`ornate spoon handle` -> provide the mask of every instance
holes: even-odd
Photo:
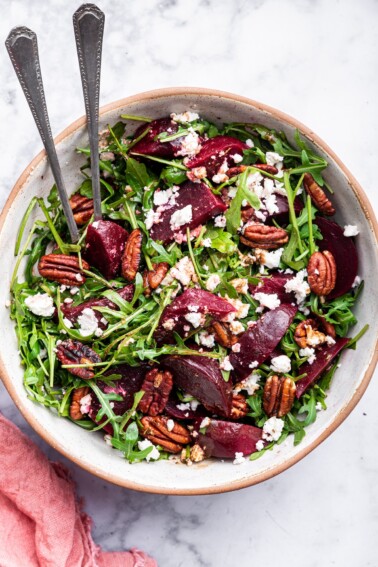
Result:
[[[57,155],[51,131],[45,98],[38,52],[37,35],[27,27],[15,27],[9,34],[6,40],[6,47],[18,78],[30,108],[44,145],[59,194],[71,237],[72,242],[76,243],[79,239],[79,234],[69,202]]]
[[[99,168],[98,131],[98,121],[101,65],[102,44],[105,16],[99,8],[93,4],[83,4],[73,15],[74,30],[78,55],[86,112],[91,155],[91,165],[92,183],[94,203],[94,218],[97,220],[102,219]]]

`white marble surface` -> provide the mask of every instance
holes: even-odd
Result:
[[[102,104],[133,93],[164,86],[183,85],[214,87],[239,93],[282,109],[311,127],[332,147],[361,183],[377,210],[376,171],[376,134],[378,130],[377,90],[378,38],[376,31],[378,1],[370,0],[358,3],[352,0],[194,0],[104,1],[99,3],[107,16],[103,61]],[[376,374],[363,399],[349,418],[328,440],[295,467],[261,485],[235,493],[203,497],[171,497],[136,493],[110,485],[67,463],[78,484],[78,491],[94,521],[94,538],[107,550],[139,546],[155,556],[161,567],[226,567],[275,564],[293,567],[377,567],[378,493],[378,415],[376,409],[378,378]],[[56,133],[84,112],[70,16],[79,4],[73,0],[0,0],[1,15],[0,34],[4,39],[12,26],[26,24],[38,33],[42,68],[52,127]],[[5,51],[0,48],[0,133],[1,155],[0,206],[3,202],[18,176],[42,145]],[[27,425],[0,384],[0,410],[32,437],[52,459],[63,459],[43,442]]]

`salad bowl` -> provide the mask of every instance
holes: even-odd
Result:
[[[289,142],[294,142],[297,129],[309,147],[329,163],[324,177],[334,191],[332,199],[336,209],[336,221],[341,225],[357,225],[360,233],[356,240],[359,262],[358,275],[364,282],[364,299],[356,304],[355,314],[358,322],[350,332],[353,337],[368,323],[369,329],[358,342],[356,352],[347,349],[343,354],[342,363],[327,395],[327,410],[320,412],[315,422],[307,428],[306,435],[300,444],[294,445],[292,435],[256,460],[247,460],[240,466],[234,466],[232,461],[206,460],[191,467],[178,465],[175,461],[142,462],[132,466],[113,449],[104,443],[101,435],[87,432],[29,399],[23,385],[23,369],[20,363],[16,335],[8,310],[9,286],[16,260],[14,250],[19,224],[33,196],[47,197],[54,182],[45,155],[42,151],[28,166],[14,187],[0,217],[0,248],[2,255],[3,276],[0,283],[2,302],[0,306],[0,373],[6,387],[15,403],[29,424],[55,449],[89,472],[118,485],[142,491],[166,494],[208,494],[239,489],[265,480],[287,469],[309,453],[335,430],[355,407],[367,387],[377,362],[378,306],[376,300],[376,282],[378,278],[377,251],[378,226],[369,202],[361,187],[331,149],[310,130],[292,118],[277,110],[243,97],[218,91],[195,88],[170,88],[139,94],[110,104],[102,108],[100,114],[100,129],[117,122],[122,114],[155,118],[190,110],[216,124],[227,122],[259,123],[269,128],[284,132]],[[87,146],[86,124],[83,117],[71,125],[55,139],[65,181],[70,193],[75,191],[80,182],[80,168],[85,160],[85,156],[76,152],[76,148]],[[39,213],[32,211],[23,238],[27,238],[28,227]],[[130,134],[133,127],[127,125]]]

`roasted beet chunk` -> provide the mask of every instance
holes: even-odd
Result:
[[[289,223],[289,207],[287,197],[283,195],[276,194],[276,204],[278,208],[278,211],[267,216],[266,221],[270,225],[274,219],[280,225]],[[303,203],[300,198],[296,197],[294,201],[294,210],[297,216],[303,208]]]
[[[66,318],[74,324],[78,318],[86,308],[92,309],[94,307],[108,307],[118,311],[118,307],[110,300],[106,298],[100,298],[96,299],[92,299],[72,307],[62,303],[61,310],[65,318]],[[131,301],[134,293],[134,286],[130,284],[116,291],[121,297],[127,301]],[[103,317],[101,312],[93,309],[100,328],[104,329],[107,326],[101,321]]]
[[[229,382],[225,382],[219,367],[219,362],[209,358],[201,356],[169,356],[163,361],[164,366],[172,372],[174,384],[200,401],[206,409],[219,415],[226,417],[230,416],[232,401],[232,388]]]
[[[253,369],[265,361],[276,347],[286,332],[294,317],[298,308],[288,304],[283,304],[273,310],[268,312],[259,319],[254,326],[253,326],[241,336],[239,340],[240,346],[240,352],[230,354],[230,361],[234,369],[235,376],[239,379],[243,379],[251,373]]]
[[[281,303],[289,303],[293,302],[295,298],[293,293],[289,293],[285,291],[285,286],[288,281],[294,277],[291,275],[283,274],[278,272],[276,273],[272,273],[271,277],[261,277],[259,284],[255,285],[249,284],[249,290],[252,296],[256,293],[276,294]]]
[[[96,383],[100,390],[107,394],[113,393],[119,395],[122,399],[113,401],[113,410],[116,415],[123,415],[126,411],[132,407],[134,399],[134,394],[140,390],[146,374],[151,367],[146,364],[136,367],[131,367],[127,365],[114,366],[104,374],[108,376],[113,375],[121,375],[120,379],[114,380],[113,384],[99,380]],[[91,392],[91,402],[89,412],[89,417],[96,422],[96,417],[101,405],[95,394]],[[113,433],[113,429],[110,423],[104,426],[104,430],[111,434]],[[105,417],[101,422],[107,421]]]
[[[209,424],[206,428],[205,433],[199,433],[198,442],[204,450],[207,457],[230,458],[234,459],[236,453],[241,453],[245,456],[252,454],[256,451],[256,443],[262,439],[262,429],[252,426],[243,424],[211,419]],[[202,422],[198,422],[199,428]]]
[[[205,290],[191,288],[186,290],[179,296],[174,299],[171,304],[165,308],[160,319],[159,325],[155,333],[155,338],[159,344],[170,343],[175,343],[174,339],[173,332],[177,332],[180,336],[184,336],[184,326],[189,325],[189,319],[185,318],[186,315],[196,313],[204,315],[208,315],[214,319],[221,320],[229,314],[235,312],[235,308],[228,301]],[[190,308],[196,309],[196,311],[190,310]]]
[[[328,294],[327,299],[328,300],[338,297],[348,292],[351,288],[357,274],[358,266],[358,260],[357,251],[353,240],[349,237],[344,236],[342,228],[337,223],[318,216],[315,222],[323,235],[323,239],[318,242],[319,247],[321,251],[327,250],[332,253],[336,263],[337,271],[336,283],[334,289]]]
[[[223,213],[227,207],[220,198],[213,194],[209,188],[203,183],[194,183],[189,181],[182,184],[179,191],[175,195],[175,205],[165,209],[160,213],[158,222],[152,226],[150,233],[151,238],[167,243],[174,240],[175,236],[185,235],[187,227],[191,230],[206,222],[217,215]]]
[[[328,346],[324,346],[316,351],[316,360],[311,365],[307,362],[300,366],[300,374],[307,374],[296,383],[296,397],[299,398],[306,392],[321,375],[332,361],[347,344],[349,342],[349,338],[337,338],[334,345]]]
[[[135,139],[142,135],[145,130],[149,128],[148,132],[130,151],[131,154],[135,153],[139,154],[156,156],[164,158],[173,158],[175,153],[180,149],[181,145],[180,140],[183,138],[178,138],[169,142],[161,142],[160,140],[154,139],[163,132],[167,132],[169,134],[174,134],[178,129],[178,125],[168,117],[165,118],[154,120],[151,123],[142,125],[135,131],[134,138]]]
[[[235,155],[243,156],[243,150],[249,149],[246,144],[235,138],[227,136],[217,136],[203,142],[202,147],[198,154],[188,160],[185,164],[190,168],[205,167],[207,171],[207,177],[212,178],[219,170],[226,160],[228,167],[235,165],[233,157]]]
[[[116,276],[119,271],[126,240],[128,236],[128,232],[116,223],[109,221],[100,220],[93,223],[88,226],[86,238],[85,256],[89,263],[96,268],[103,274],[105,278],[110,279]]]

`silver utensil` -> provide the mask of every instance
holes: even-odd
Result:
[[[79,239],[79,233],[68,198],[57,155],[51,131],[44,91],[39,59],[37,37],[35,33],[27,27],[17,27],[12,29],[7,38],[5,44],[16,73],[30,108],[44,145],[54,178],[67,222],[72,242],[76,243]]]
[[[88,132],[91,156],[91,167],[92,183],[94,206],[94,217],[96,221],[102,219],[99,167],[98,125],[99,101],[102,45],[105,15],[95,4],[83,4],[73,15],[74,30],[78,56],[86,111]]]

